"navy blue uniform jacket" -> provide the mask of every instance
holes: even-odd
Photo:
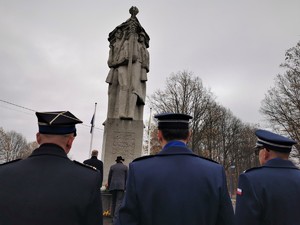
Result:
[[[291,161],[276,158],[268,161],[264,166],[251,169],[240,175],[238,187],[240,195],[237,195],[236,216],[237,225],[300,225],[300,215],[299,211],[300,207],[300,170],[297,169]]]
[[[100,192],[100,182],[101,176],[98,171],[82,164],[76,163],[69,159],[63,149],[56,145],[52,144],[43,144],[37,149],[26,159],[15,162],[8,163],[0,166],[0,225],[102,225],[102,208]]]
[[[214,162],[199,157],[186,147],[171,146],[173,147],[164,148],[158,155],[138,159],[132,162],[129,167],[129,173],[125,197],[121,208],[119,212],[119,218],[118,223],[122,225],[233,225],[233,210],[227,187],[225,174],[222,166]]]

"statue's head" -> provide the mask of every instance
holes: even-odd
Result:
[[[139,11],[137,7],[133,6],[129,9],[129,11],[131,15],[131,17],[136,17],[136,15],[137,15]]]
[[[123,35],[123,31],[121,29],[117,29],[115,33],[115,37],[118,39],[121,39]]]

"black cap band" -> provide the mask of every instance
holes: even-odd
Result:
[[[186,114],[176,113],[164,113],[156,115],[155,116],[156,120],[157,118],[158,124],[158,129],[189,129],[189,120],[193,118],[192,116]]]
[[[39,133],[44,134],[65,134],[76,133],[76,130],[75,125],[69,126],[51,126],[43,125],[39,125]]]
[[[71,113],[68,111],[56,111],[54,112],[36,112],[36,115],[38,119],[39,133],[44,134],[52,134],[61,135],[74,133],[75,137],[76,135],[76,129],[75,125],[83,122],[77,118]]]

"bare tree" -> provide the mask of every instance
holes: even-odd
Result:
[[[264,99],[260,110],[265,116],[275,130],[277,130],[281,133],[285,133],[292,137],[293,139],[300,140],[300,42],[298,42],[296,46],[287,50],[286,55],[285,62],[280,65],[286,71],[282,74],[278,74],[275,80],[274,86],[266,94]]]
[[[188,114],[193,116],[192,131],[193,137],[189,144],[194,151],[199,151],[195,146],[199,146],[199,141],[198,134],[202,129],[206,115],[207,110],[213,102],[213,96],[208,90],[204,88],[201,79],[198,77],[194,77],[191,72],[183,71],[175,74],[171,74],[166,82],[166,86],[165,90],[159,90],[155,91],[153,95],[149,98],[150,104],[156,113],[170,112],[177,113],[183,113]]]
[[[214,101],[211,101],[203,117],[201,129],[200,129],[193,135],[193,139],[197,141],[194,142],[196,142],[195,146],[197,150],[197,153],[202,156],[213,159],[219,162],[219,151],[218,153],[219,142],[217,138],[219,134],[219,120],[221,119],[222,115],[221,106],[219,105]]]
[[[149,154],[148,151],[148,147],[150,147],[150,155],[152,155],[156,154],[161,150],[161,146],[158,140],[157,135],[158,130],[156,125],[153,123],[151,123],[150,126],[151,127],[147,129],[147,139],[146,137],[143,146],[143,152]],[[149,137],[150,139],[150,144],[149,141]],[[147,145],[151,144],[150,145],[150,146]]]
[[[231,166],[235,166],[244,157],[248,157],[246,158],[250,161],[248,169],[252,165],[253,157],[253,146],[256,141],[254,133],[254,128],[252,129],[250,125],[243,124],[241,120],[234,116],[230,110],[216,104],[214,104],[208,111],[207,115],[209,115],[205,120],[205,124],[204,128],[201,132],[201,138],[200,138],[205,150],[201,155],[212,159],[221,163],[228,170]],[[245,149],[249,149],[251,153],[250,155],[243,154],[239,154],[240,152],[244,153]],[[238,172],[243,171],[241,170],[237,170]],[[252,137],[250,141],[249,137]],[[244,166],[242,170],[245,170]]]
[[[233,164],[234,157],[234,153],[238,148],[238,143],[239,139],[238,136],[242,127],[242,124],[240,120],[234,116],[233,115],[230,110],[223,108],[221,109],[222,115],[222,116],[219,121],[219,144],[220,142],[219,150],[220,160],[218,161],[222,162],[223,166],[227,169]]]
[[[33,144],[27,144],[27,142],[25,138],[20,134],[14,131],[5,132],[2,127],[1,129],[0,127],[0,159],[2,162],[6,162],[21,158],[23,158],[27,156],[32,152],[33,148]]]
[[[222,164],[231,178],[231,188],[235,186],[232,182],[237,182],[238,175],[244,170],[257,165],[257,160],[254,154],[253,147],[256,141],[254,133],[254,127],[243,123],[231,113],[231,111],[216,103],[214,95],[204,87],[199,77],[194,77],[192,73],[184,71],[170,75],[166,82],[166,88],[163,90],[157,90],[149,97],[149,101],[152,108],[156,113],[170,112],[179,113],[184,113],[193,116],[191,125],[192,137],[188,145],[198,155],[212,159]],[[156,129],[151,130],[151,154],[154,154],[160,150],[159,144],[156,138]]]
[[[151,147],[151,151],[150,149],[151,155],[157,154],[161,149],[161,146],[159,141],[158,140],[157,134],[158,130],[156,126],[155,127],[153,123],[152,125],[151,134],[150,133],[151,139],[150,145]]]

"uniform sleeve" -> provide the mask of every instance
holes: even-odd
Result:
[[[237,193],[236,210],[235,215],[236,225],[259,225],[261,221],[260,219],[261,217],[262,207],[256,194],[252,184],[251,183],[247,176],[247,174],[241,174],[239,178],[238,188]]]
[[[90,225],[102,225],[103,223],[103,216],[102,203],[100,187],[100,182],[101,176],[99,172],[98,172],[96,181],[94,185],[93,186],[94,188],[92,189],[90,203],[86,211],[86,222],[83,224]]]
[[[129,167],[128,176],[126,187],[126,191],[124,199],[119,211],[119,216],[117,221],[117,225],[138,225],[140,224],[138,200],[136,194],[136,186],[134,173],[134,169],[130,163]]]
[[[227,185],[226,177],[224,169],[222,167],[222,189],[221,191],[219,212],[216,225],[233,225],[234,223],[234,214],[233,209],[232,202],[230,198],[228,190]]]

